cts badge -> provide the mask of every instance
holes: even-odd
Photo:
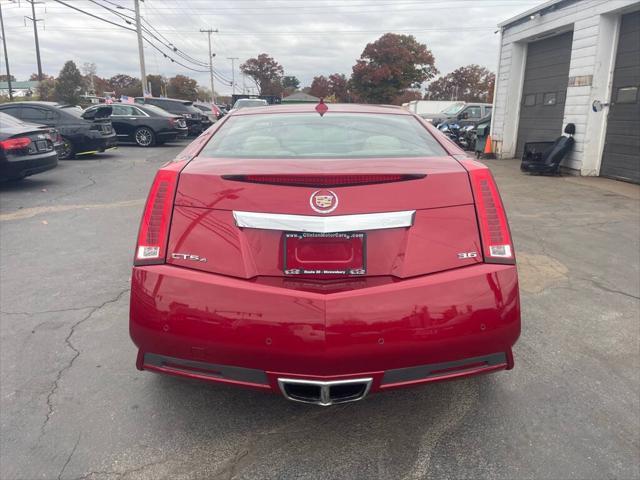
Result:
[[[313,210],[319,213],[327,214],[333,211],[337,208],[338,204],[338,198],[335,192],[328,190],[317,190],[311,194],[310,201],[310,205]]]
[[[172,253],[172,257],[173,259],[182,260],[187,260],[201,262],[207,262],[207,259],[203,257],[196,255],[181,253]]]

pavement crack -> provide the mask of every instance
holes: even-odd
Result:
[[[71,339],[77,328],[92,317],[99,310],[110,304],[117,303],[121,298],[129,289],[126,288],[113,298],[107,300],[101,304],[92,308],[90,312],[72,325],[64,341],[67,346],[74,352],[71,358],[57,373],[51,388],[46,398],[47,410],[47,414],[41,428],[40,439],[45,433],[45,429],[54,412],[53,401],[53,397],[56,393],[58,389],[60,381],[65,372],[71,368],[80,354],[80,350],[75,347],[71,341]]]
[[[0,309],[0,314],[5,315],[19,315],[30,316],[44,314],[57,313],[61,313],[65,312],[85,310],[87,309],[94,308],[94,306],[83,306],[79,307],[74,307],[59,309],[45,310],[32,312],[20,311],[1,311]]]
[[[60,472],[57,477],[57,480],[60,480],[72,458],[79,444],[80,439],[81,437],[81,433],[79,433],[78,436],[77,440],[74,446],[62,468]]]
[[[63,194],[55,197],[51,199],[48,203],[52,203],[58,200],[72,195],[94,186],[97,184],[96,180],[90,174],[86,177],[89,183],[69,192]]]
[[[608,287],[591,278],[586,278],[588,279],[584,279],[593,285],[597,288],[606,292],[622,295],[633,299],[640,300],[640,296],[637,296],[633,294],[616,289]]]

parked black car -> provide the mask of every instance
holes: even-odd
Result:
[[[0,180],[16,180],[54,168],[58,163],[58,157],[55,147],[55,140],[56,131],[40,125],[23,122],[7,114],[0,113]]]
[[[186,121],[189,135],[198,135],[210,125],[208,121],[201,111],[193,106],[193,102],[184,100],[167,98],[147,97],[136,97],[134,101],[138,104],[153,105],[161,108],[172,114],[184,117]]]
[[[179,137],[186,137],[188,130],[184,118],[170,113],[158,107],[151,105],[111,104],[112,111],[110,119],[119,140],[133,141],[142,147],[148,147],[174,140]],[[87,108],[82,116],[86,118],[100,109],[101,105],[95,105]]]
[[[218,107],[213,104],[209,104],[197,102],[193,102],[193,106],[200,110],[207,119],[208,120],[206,128],[216,122],[222,115]]]
[[[77,155],[90,154],[104,151],[115,146],[117,142],[116,135],[109,118],[111,111],[110,106],[101,106],[102,110],[94,118],[89,120],[82,117],[83,111],[80,107],[50,102],[29,101],[9,103],[0,105],[0,112],[6,113],[23,121],[41,124],[56,128],[62,136],[63,144],[58,154],[59,159],[71,159]]]

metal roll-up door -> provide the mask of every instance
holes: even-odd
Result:
[[[529,43],[527,47],[527,57],[521,101],[516,152],[517,157],[521,157],[525,143],[530,142],[553,141],[562,134],[563,121],[571,55],[573,32],[568,32],[560,35]]]
[[[636,183],[640,183],[640,33],[640,12],[635,12],[622,16],[616,57],[604,150],[600,172],[602,176],[626,180]]]

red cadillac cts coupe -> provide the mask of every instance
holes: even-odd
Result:
[[[468,159],[461,150],[417,116],[396,107],[319,104],[242,109],[222,119],[157,172],[148,197],[138,237],[131,285],[130,334],[138,349],[138,369],[282,393],[289,400],[325,405],[358,400],[373,392],[513,368],[512,347],[520,334],[520,305],[514,251],[505,213],[494,179],[486,166]]]

